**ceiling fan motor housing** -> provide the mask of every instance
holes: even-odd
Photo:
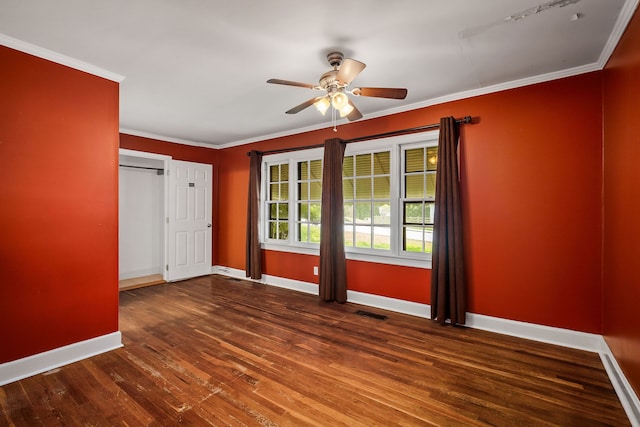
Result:
[[[337,90],[340,86],[336,78],[337,74],[338,74],[338,70],[330,70],[322,75],[319,81],[319,86],[324,89],[330,92]]]
[[[341,52],[332,52],[327,55],[327,59],[330,65],[335,68],[340,66],[343,60],[344,56]]]

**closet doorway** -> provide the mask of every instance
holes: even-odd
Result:
[[[119,284],[121,290],[186,279],[211,273],[212,247],[212,165],[174,160],[169,156],[121,149],[119,155]]]
[[[121,290],[163,283],[167,280],[166,273],[166,237],[165,222],[167,207],[167,172],[171,156],[120,149],[119,158],[119,285]]]

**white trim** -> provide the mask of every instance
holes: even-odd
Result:
[[[121,337],[121,333],[118,331],[109,334],[82,341],[41,353],[5,363],[0,364],[0,386],[32,376],[103,353],[122,347]]]
[[[357,252],[353,252],[349,251],[350,247],[345,247],[345,255],[347,260],[351,260],[392,265],[425,269],[432,269],[432,259],[424,258],[414,258],[408,257],[378,254],[368,254]],[[308,247],[300,245],[285,245],[269,242],[261,243],[261,248],[265,250],[315,256],[319,256],[319,247]]]
[[[330,129],[333,125],[328,122],[322,122],[322,123],[301,128],[273,133],[231,142],[219,145],[217,145],[217,148],[223,149],[235,147],[257,142],[304,133],[322,129]],[[336,126],[344,125],[348,123],[347,119],[341,119],[336,122]]]
[[[640,400],[631,386],[603,337],[602,339],[600,354],[601,359],[610,380],[633,427],[640,427]]]
[[[428,319],[431,316],[430,305],[403,300],[365,293],[354,291],[347,291],[348,302],[382,309]]]
[[[404,150],[410,147],[429,147],[437,145],[438,129],[426,132],[389,137],[348,145],[345,151],[345,157],[384,151],[390,152],[390,167],[391,191],[389,201],[391,209],[390,240],[391,244],[389,250],[380,250],[369,248],[359,248],[352,246],[345,246],[346,259],[360,261],[425,269],[432,269],[431,254],[425,254],[406,252],[401,249],[403,222],[400,214],[404,198],[401,198],[403,182],[402,161]],[[293,226],[296,221],[295,207],[298,200],[297,185],[290,186],[298,181],[296,173],[298,162],[321,159],[324,148],[314,148],[300,151],[264,155],[261,172],[263,184],[260,189],[261,206],[259,223],[262,249],[319,256],[319,243],[298,242],[297,230],[290,232],[287,240],[270,239],[265,233],[271,203],[266,196],[269,183],[269,167],[281,164],[289,164],[289,230],[298,228]]]
[[[595,352],[600,352],[602,348],[602,339],[600,335],[575,331],[506,319],[471,313],[467,313],[467,321],[465,326],[469,327],[537,341],[583,350]],[[430,305],[349,290],[347,294],[349,302],[430,319]],[[218,274],[298,291],[306,293],[317,294],[318,290],[318,284],[268,275],[264,275],[261,280],[246,279],[244,270],[221,266],[212,266],[212,274]]]
[[[19,40],[1,33],[0,34],[0,45],[16,50],[63,65],[100,77],[119,83],[123,81],[125,77],[116,73],[106,70],[85,62],[72,58],[33,44]]]
[[[638,6],[639,0],[626,0],[624,4],[608,40],[607,41],[600,55],[598,62],[600,69],[604,69],[608,61],[615,50]]]
[[[567,69],[466,91],[434,98],[420,102],[367,114],[366,120],[468,98],[573,76],[603,69],[614,51],[639,4],[640,0],[626,0],[622,8],[611,34],[604,47],[597,62]],[[125,77],[92,65],[8,36],[0,33],[0,44],[27,53],[117,82],[122,82]],[[217,145],[213,143],[205,143],[170,137],[124,128],[119,129],[122,133],[165,141],[214,149],[224,149],[256,142],[303,133],[330,127],[330,123],[324,123],[245,139]],[[341,125],[348,123],[346,119],[342,119],[336,124]]]
[[[427,107],[468,98],[545,82],[578,75],[594,71],[599,71],[603,69],[618,44],[638,5],[640,0],[626,0],[622,8],[612,31],[597,61],[593,63],[516,80],[447,95],[400,107],[391,108],[368,114],[363,118],[366,120]],[[280,137],[322,129],[331,127],[329,123],[321,123],[321,124],[242,140],[223,144],[217,147],[221,148],[227,148]],[[343,119],[338,125],[346,123]]]
[[[198,142],[179,138],[174,138],[156,134],[148,132],[141,131],[125,128],[120,128],[119,131],[120,133],[129,135],[142,137],[157,140],[163,142],[175,143],[185,145],[194,146],[218,150],[222,146],[218,146],[211,143]]]
[[[297,291],[309,294],[318,295],[318,285],[314,283],[304,282],[280,277],[276,276],[264,275],[262,281],[260,282],[268,285]]]
[[[319,247],[317,244],[313,247],[309,244],[303,245],[305,244],[298,243],[297,245],[293,244],[282,244],[274,243],[273,244],[274,240],[269,240],[271,241],[261,243],[261,249],[272,251],[284,252],[291,253],[301,254],[306,255],[319,256]]]
[[[512,89],[574,76],[594,71],[598,71],[602,69],[599,63],[592,63],[580,66],[516,80],[456,93],[434,98],[400,107],[395,107],[368,114],[363,118],[366,120],[414,110],[450,102]],[[322,123],[322,124],[270,134],[233,142],[222,144],[216,147],[223,149],[266,140],[303,133],[331,127],[329,123]]]
[[[633,427],[640,427],[640,401],[616,361],[604,338],[600,335],[494,317],[472,313],[467,313],[466,326],[471,328],[489,331],[506,335],[592,352],[599,354],[609,378]],[[430,305],[359,292],[347,291],[348,301],[352,303],[392,311],[424,318],[430,318]],[[318,284],[266,275],[260,280],[247,279],[243,270],[220,266],[212,266],[212,274],[219,274],[285,288],[311,294],[318,294]]]
[[[345,247],[345,255],[347,260],[351,260],[392,265],[425,269],[432,269],[432,262],[431,258],[423,258],[413,257],[410,255],[385,255],[381,254],[365,253],[350,251],[351,247]]]
[[[479,88],[443,96],[412,104],[399,108],[384,111],[371,115],[367,118],[373,118],[432,106],[474,97],[532,85],[574,76],[600,70],[598,63],[594,63],[567,69],[548,73],[516,80]]]
[[[576,349],[594,352],[599,352],[601,348],[601,337],[600,335],[547,326],[472,313],[468,313],[465,326],[469,327],[508,335]]]
[[[119,148],[119,155],[123,155],[150,159],[161,160],[171,160],[173,156],[160,154],[149,152],[139,151],[127,149]]]
[[[163,176],[163,198],[164,198],[162,215],[164,227],[163,252],[163,261],[160,268],[163,280],[168,281],[168,272],[165,266],[168,265],[168,231],[169,209],[169,183],[168,176],[170,163],[173,158],[169,155],[126,149],[119,148],[119,156],[125,156],[162,161],[165,173]],[[120,277],[120,281],[124,279],[124,277]]]

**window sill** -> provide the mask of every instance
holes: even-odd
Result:
[[[353,252],[346,248],[346,260],[352,260],[384,264],[395,265],[410,267],[428,269],[432,269],[432,262],[430,258],[414,258],[389,255],[368,254]],[[281,245],[270,243],[261,243],[262,249],[266,250],[310,255],[319,256],[319,248],[300,246]]]

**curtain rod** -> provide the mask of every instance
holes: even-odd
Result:
[[[438,128],[441,124],[435,123],[417,127],[404,129],[377,134],[364,136],[342,141],[347,144],[355,142],[359,142],[387,137],[416,133]],[[259,151],[258,152],[264,155],[295,151],[299,151],[304,150],[324,147],[324,143],[318,144],[296,147]],[[456,123],[461,124],[468,124],[472,122],[472,116],[466,116],[456,120]],[[246,152],[247,156],[250,156],[251,152]]]

